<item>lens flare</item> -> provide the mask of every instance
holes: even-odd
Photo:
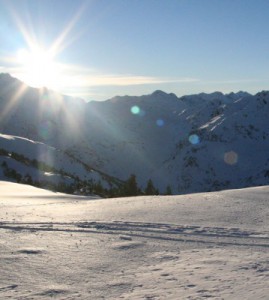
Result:
[[[51,138],[52,137],[53,127],[51,122],[49,121],[44,121],[42,122],[41,122],[39,130],[40,136],[45,140],[47,140]]]
[[[233,165],[237,163],[238,161],[238,154],[234,151],[228,151],[230,152],[226,152],[224,155],[224,162],[230,165]]]
[[[161,127],[164,126],[164,120],[160,119],[159,118],[156,122],[157,126]]]
[[[194,145],[199,144],[200,143],[200,139],[198,135],[194,134],[193,134],[189,136],[189,142]]]
[[[139,106],[136,105],[131,107],[131,113],[135,115],[136,115],[140,113],[140,109]]]

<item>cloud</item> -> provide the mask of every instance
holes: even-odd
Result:
[[[79,80],[78,85],[85,86],[122,86],[141,85],[154,84],[171,83],[182,82],[184,83],[193,82],[197,81],[197,79],[189,78],[164,78],[147,76],[129,75],[121,75],[114,74],[110,75],[92,75],[84,77],[83,76],[79,77]]]
[[[170,78],[149,76],[126,74],[108,74],[102,73],[98,71],[77,66],[71,65],[58,64],[59,74],[60,75],[59,80],[61,83],[61,88],[65,87],[69,89],[72,88],[76,89],[79,88],[87,88],[101,86],[125,86],[146,85],[153,84],[176,83],[190,83],[200,81],[195,78]],[[17,67],[8,67],[0,66],[0,71],[9,73],[14,76],[24,81],[24,72],[23,68]],[[49,87],[50,88],[54,88],[58,86],[55,82],[55,86]]]

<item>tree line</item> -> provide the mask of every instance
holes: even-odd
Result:
[[[61,182],[56,183],[52,182],[35,180],[28,174],[22,175],[14,169],[8,166],[6,161],[2,162],[1,166],[3,170],[3,174],[8,178],[12,178],[15,182],[29,184],[38,187],[46,188],[54,191],[72,194],[88,195],[93,194],[99,195],[102,197],[123,197],[145,195],[160,195],[159,189],[155,187],[151,179],[148,180],[145,189],[142,189],[138,186],[136,176],[132,173],[127,180],[113,185],[111,183],[109,187],[104,187],[100,181],[97,182],[93,180],[82,180],[78,177],[67,173],[62,170],[58,170],[42,162],[40,162],[35,159],[31,160],[22,155],[12,152],[11,153],[5,150],[0,148],[0,156],[8,156],[31,167],[35,168],[40,171],[47,172],[52,172],[61,175],[63,179]],[[172,195],[171,187],[168,185],[163,195]],[[66,176],[73,179],[73,183],[68,183],[64,182],[64,177]]]

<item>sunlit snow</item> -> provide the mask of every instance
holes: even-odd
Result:
[[[268,299],[269,291],[269,205],[268,198],[269,188],[265,187],[178,196],[148,196],[130,198],[102,199],[74,196],[50,192],[29,186],[0,181],[0,231],[1,235],[0,248],[1,271],[0,280],[0,299],[202,299]]]

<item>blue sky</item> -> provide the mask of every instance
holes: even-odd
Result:
[[[71,0],[0,0],[0,72],[8,72],[33,86],[44,85],[66,94],[70,94],[89,100],[105,100],[116,95],[138,95],[152,93],[156,88],[179,95],[218,91],[227,92],[242,90],[254,93],[268,88],[269,80],[269,17],[269,0],[263,0],[93,0],[89,1]],[[47,51],[51,56],[46,56]]]

